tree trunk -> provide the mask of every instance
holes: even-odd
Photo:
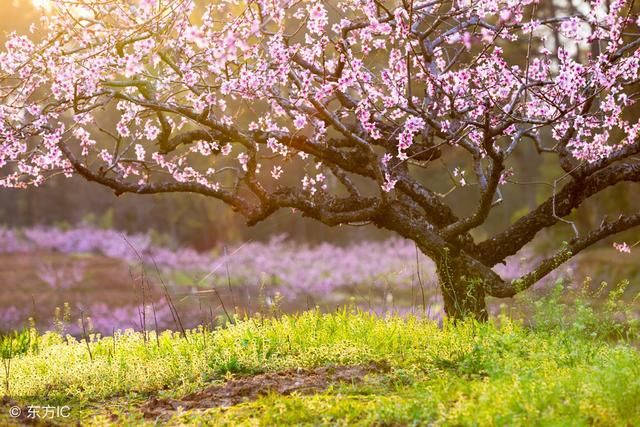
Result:
[[[444,308],[447,316],[455,320],[472,317],[480,321],[487,321],[488,315],[485,299],[485,292],[484,287],[486,278],[481,275],[464,257],[454,257],[449,255],[449,251],[445,249],[442,256],[436,262],[437,272],[444,301]]]
[[[443,296],[446,315],[454,320],[472,317],[480,321],[487,321],[488,315],[485,300],[485,290],[495,291],[500,294],[506,292],[505,288],[509,286],[488,266],[464,251],[464,247],[460,248],[452,247],[439,235],[431,231],[420,214],[418,209],[411,210],[397,202],[378,216],[375,223],[382,227],[396,232],[403,237],[414,241],[420,251],[426,256],[435,262]]]

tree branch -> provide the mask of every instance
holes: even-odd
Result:
[[[515,254],[526,244],[531,241],[538,232],[555,224],[562,218],[570,214],[572,210],[579,207],[584,200],[609,187],[625,181],[640,182],[640,164],[619,164],[609,166],[579,181],[573,180],[564,186],[557,194],[553,195],[531,212],[518,220],[504,231],[478,245],[482,261],[492,266],[502,261],[507,257]]]
[[[488,288],[488,292],[491,296],[502,298],[511,297],[524,290],[527,289],[568,260],[576,255],[583,250],[608,237],[621,232],[640,225],[640,213],[626,216],[621,215],[618,220],[611,222],[603,223],[599,228],[580,238],[575,238],[567,244],[560,250],[550,257],[545,259],[531,272],[509,283],[502,286],[493,286]]]

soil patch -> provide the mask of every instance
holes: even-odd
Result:
[[[152,398],[140,408],[146,418],[155,418],[167,416],[181,407],[186,410],[191,409],[204,409],[218,407],[229,407],[243,402],[255,400],[261,396],[273,393],[288,395],[293,393],[312,394],[326,390],[331,384],[342,383],[349,383],[356,384],[361,383],[366,375],[370,373],[389,371],[386,365],[373,363],[368,365],[323,367],[314,369],[303,369],[289,370],[233,379],[222,385],[209,387],[202,391],[188,395],[179,400]]]

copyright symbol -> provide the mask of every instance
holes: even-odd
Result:
[[[9,411],[9,415],[14,418],[16,418],[20,416],[21,415],[21,411],[20,407],[14,406],[12,407],[11,407]]]

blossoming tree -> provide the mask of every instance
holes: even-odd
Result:
[[[596,0],[562,12],[532,0],[339,0],[333,1],[273,0],[201,2],[189,0],[52,0],[51,13],[32,26],[30,36],[12,34],[0,56],[0,163],[3,187],[39,186],[56,174],[76,174],[121,193],[190,192],[221,200],[254,224],[285,207],[332,226],[368,222],[410,239],[435,262],[448,315],[486,318],[485,296],[510,297],[527,288],[586,247],[640,224],[640,213],[603,220],[599,228],[580,232],[528,273],[513,281],[503,280],[491,267],[515,254],[542,230],[567,221],[566,217],[589,198],[618,183],[640,181],[638,117],[632,114],[640,76],[639,21],[631,0]],[[519,176],[512,154],[531,143],[545,162],[556,162],[563,172],[554,180],[550,198],[494,235],[478,242],[472,235],[501,204],[503,184]],[[467,184],[478,190],[474,209],[456,214],[449,195]],[[452,177],[453,187],[442,195],[433,184],[436,173]],[[454,159],[459,166],[451,171],[444,159]]]

